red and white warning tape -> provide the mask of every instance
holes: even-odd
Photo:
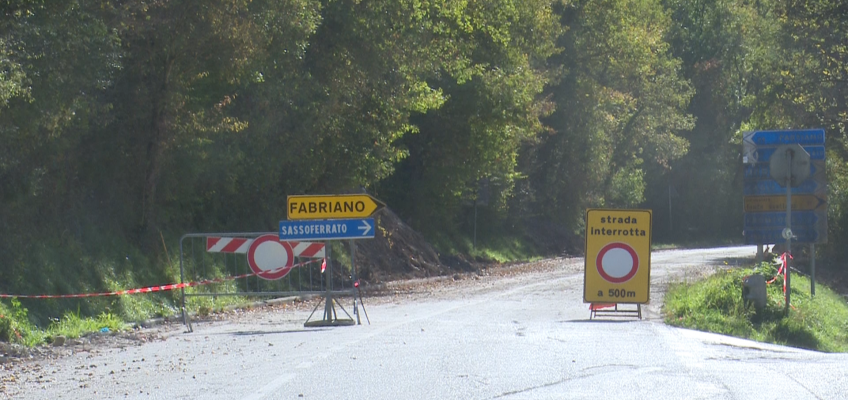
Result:
[[[780,255],[780,259],[782,262],[781,266],[774,277],[770,280],[765,283],[770,284],[775,282],[778,276],[783,275],[783,291],[785,295],[787,288],[787,278],[786,274],[788,273],[787,260],[787,256],[789,259],[793,259],[793,256],[784,252]],[[795,305],[789,304],[792,309],[796,309]]]
[[[265,271],[247,273],[241,275],[190,282],[140,288],[115,291],[110,292],[55,295],[22,295],[0,294],[0,298],[18,298],[41,299],[64,298],[81,298],[111,296],[116,296],[176,290],[184,288],[211,284],[234,280],[262,274],[270,274],[287,267],[282,267],[277,269]],[[303,266],[319,261],[317,259],[293,265],[292,268]]]
[[[787,255],[791,259],[793,259],[792,255],[789,255],[785,252],[780,255],[781,265],[775,276],[771,280],[767,281],[767,284],[771,284],[775,282],[778,276],[783,275],[783,292],[786,293],[786,282],[787,264]]]

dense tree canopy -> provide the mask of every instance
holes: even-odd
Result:
[[[427,236],[469,237],[471,210],[483,205],[490,237],[544,221],[580,236],[586,207],[640,207],[654,209],[656,240],[703,239],[742,240],[740,136],[744,130],[825,127],[827,134],[831,242],[844,240],[848,219],[848,141],[844,127],[848,111],[848,7],[839,1],[649,0],[15,0],[0,4],[0,236],[0,289],[58,291],[70,287],[99,287],[129,271],[141,280],[169,273],[162,255],[164,238],[192,231],[271,231],[285,214],[286,195],[371,191]],[[138,252],[146,267],[108,267],[117,253]],[[77,272],[72,279],[58,279],[66,268]],[[32,273],[47,277],[33,284],[25,278]],[[832,245],[829,255],[835,259],[840,250]]]
[[[692,128],[693,120],[684,110],[693,93],[690,84],[679,76],[680,61],[672,56],[665,38],[671,22],[659,2],[642,0],[626,1],[576,1],[562,7],[561,20],[568,31],[559,38],[564,51],[551,61],[563,69],[560,81],[549,88],[557,111],[546,121],[552,131],[528,152],[533,159],[531,173],[541,212],[571,225],[577,224],[586,206],[634,207],[644,202],[645,170],[655,166],[664,167],[685,153],[689,144],[679,133]]]

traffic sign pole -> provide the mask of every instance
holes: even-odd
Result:
[[[358,292],[357,275],[355,261],[355,243],[353,240],[349,240],[350,255],[350,259],[352,275],[352,280],[354,283],[355,290],[353,296],[353,312],[356,318],[357,325],[361,325],[361,321],[359,315],[357,304],[356,290]]]
[[[815,265],[816,259],[815,244],[811,242],[810,247],[810,251],[811,273],[811,297],[815,297]]]
[[[335,320],[335,310],[333,306],[334,300],[332,295],[333,285],[333,265],[331,257],[331,246],[327,246],[326,251],[327,272],[326,283],[325,309],[324,312],[324,321],[331,321]]]
[[[785,300],[785,314],[788,314],[789,310],[791,286],[790,281],[790,263],[792,258],[791,255],[791,208],[791,181],[792,183],[791,177],[792,169],[791,169],[793,154],[792,150],[786,150],[788,156],[787,158],[788,164],[786,170],[786,195],[787,199],[786,216],[786,227],[787,231],[786,240],[786,254],[784,258],[785,262],[785,277],[786,281]]]
[[[340,302],[336,301],[333,295],[333,268],[331,250],[331,246],[326,246],[325,253],[327,266],[326,270],[322,273],[322,279],[325,283],[325,291],[324,301],[318,302],[304,324],[305,327],[319,327],[332,326],[355,325],[356,323],[352,318],[348,319],[340,319],[336,310],[336,304],[346,315],[350,316]],[[323,318],[321,320],[311,321],[312,317],[323,302],[324,306]]]
[[[783,236],[786,241],[786,252],[784,257],[785,271],[785,312],[788,316],[791,298],[791,276],[790,269],[792,257],[791,244],[793,236],[791,216],[792,210],[792,187],[797,187],[810,173],[810,156],[805,149],[798,144],[779,146],[770,161],[770,175],[780,184],[786,188],[786,227],[783,232]]]
[[[376,225],[372,215],[385,207],[384,203],[366,194],[348,194],[344,195],[305,195],[287,196],[287,220],[279,222],[279,240],[294,240],[308,238],[315,240],[350,240],[352,277],[355,283],[353,307],[353,311],[357,318],[355,322],[351,319],[349,324],[360,323],[355,291],[359,291],[355,265],[355,248],[351,239],[359,239],[374,238]],[[313,326],[327,326],[346,325],[347,321],[339,320],[335,308],[336,304],[347,314],[342,304],[333,298],[333,270],[330,246],[326,246],[326,293],[324,303],[323,321],[309,321],[319,306],[320,301],[315,307],[304,325],[308,327]],[[360,305],[362,299],[360,294]]]

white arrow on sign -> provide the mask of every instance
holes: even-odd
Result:
[[[753,139],[753,135],[757,132],[751,131],[744,133],[743,138],[743,164],[754,164],[758,162],[757,146]]]
[[[368,234],[371,231],[372,227],[367,221],[368,220],[362,220],[363,226],[358,227],[359,230],[362,230],[363,233],[361,234],[364,236]]]

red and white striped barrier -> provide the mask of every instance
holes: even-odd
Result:
[[[207,252],[238,253],[246,254],[254,239],[240,238],[211,237],[207,237]]]
[[[245,238],[211,237],[207,237],[207,252],[234,253],[246,254],[255,239]],[[325,244],[321,242],[293,242],[288,242],[292,249],[294,257],[313,258],[324,258],[325,250]]]

